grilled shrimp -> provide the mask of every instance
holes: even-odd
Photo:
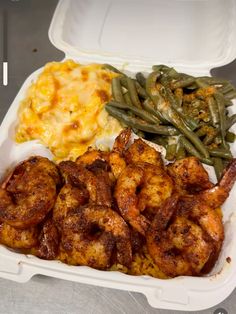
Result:
[[[61,247],[62,254],[60,255],[62,260],[74,265],[85,265],[100,269],[106,269],[111,266],[114,249],[116,249],[117,260],[120,264],[128,266],[130,265],[132,258],[131,246],[129,229],[124,220],[115,212],[108,207],[95,205],[88,205],[78,209],[73,212],[69,212],[64,221],[62,234]]]
[[[136,193],[139,186],[143,183],[144,179],[144,172],[143,167],[131,164],[126,167],[118,178],[116,186],[114,195],[117,201],[118,206],[122,216],[126,221],[130,223],[132,227],[143,235],[144,235],[148,227],[148,221],[145,216],[142,215],[138,207],[138,197]]]
[[[143,182],[140,188],[140,192],[138,196],[139,201],[138,202],[138,206],[139,210],[143,212],[145,209],[145,213],[149,215],[155,214],[157,209],[163,205],[165,200],[169,198],[173,191],[173,184],[172,180],[164,170],[160,167],[149,164],[144,163],[143,165],[144,171]]]
[[[126,163],[124,158],[123,157],[124,152],[131,138],[131,131],[129,128],[125,128],[119,135],[115,140],[112,150],[109,155],[109,162],[111,169],[112,172],[115,178],[116,179],[117,179],[126,166]]]
[[[155,262],[166,275],[173,277],[183,275],[198,275],[202,270],[211,257],[214,250],[213,239],[207,236],[207,231],[201,228],[201,224],[199,225],[184,216],[175,214],[177,207],[178,197],[173,197],[168,200],[163,208],[156,215],[147,233],[147,246],[149,253]],[[220,224],[222,226],[221,221]]]
[[[34,253],[39,257],[44,259],[51,260],[55,259],[57,257],[59,245],[59,240],[60,240],[58,231],[52,219],[48,218],[44,223],[41,231],[39,237],[39,244]]]
[[[109,157],[109,152],[105,152],[100,150],[92,149],[94,148],[89,147],[87,151],[82,155],[77,158],[76,161],[77,164],[85,166],[85,167],[90,165],[94,163],[94,162],[98,160],[103,161],[108,161]]]
[[[201,201],[202,202],[206,204],[212,208],[217,208],[221,206],[226,200],[227,199],[236,179],[236,158],[234,158],[230,163],[223,173],[222,176],[217,184],[211,188],[200,192],[198,196]]]
[[[156,209],[161,206],[166,199],[171,195],[173,189],[173,185],[172,181],[162,169],[149,163],[140,163],[138,164],[132,164],[128,165],[118,178],[115,190],[115,196],[120,211],[124,219],[132,225],[134,229],[144,235],[148,225],[148,219],[140,213],[144,211],[148,214],[152,214],[155,213]]]
[[[78,207],[87,203],[89,199],[89,195],[87,190],[81,186],[82,187],[74,186],[70,185],[72,184],[66,183],[62,188],[59,193],[56,200],[55,205],[53,209],[53,220],[55,223],[59,231],[61,231],[64,219],[69,211],[77,208]]]
[[[28,249],[33,247],[37,245],[38,241],[38,239],[39,231],[37,226],[34,226],[27,229],[17,229],[6,223],[1,223],[0,226],[0,243],[5,245],[11,248],[18,249]]]
[[[92,171],[91,171],[71,161],[64,161],[59,164],[59,167],[64,177],[68,179],[66,180],[73,185],[84,184],[89,194],[90,200],[92,202],[99,205],[111,206],[112,199],[111,188],[112,185],[107,172],[102,170],[97,177]]]
[[[148,232],[147,241],[148,250],[154,261],[166,275],[173,277],[183,275],[195,275],[199,274],[211,255],[212,249],[211,243],[208,243],[205,239],[204,233],[200,227],[184,217],[177,217],[170,225],[167,230],[161,232],[155,232],[155,236],[152,236],[150,232]]]
[[[60,176],[56,166],[46,158],[37,156],[28,159],[17,166],[12,173],[2,185],[0,189],[0,197],[1,201],[0,206],[0,219],[14,227],[24,229],[37,224],[43,220],[54,205],[56,199],[57,187],[60,183]]]
[[[187,195],[180,198],[178,203],[177,216],[184,217],[198,224],[201,228],[205,235],[205,239],[207,239],[211,244],[213,248],[208,260],[205,264],[201,272],[209,272],[214,265],[218,257],[223,243],[224,237],[224,229],[221,215],[216,211],[214,207],[211,207],[199,198],[192,195]]]
[[[204,168],[198,158],[194,157],[189,157],[178,160],[171,164],[167,165],[167,170],[169,174],[173,179],[176,184],[176,188],[178,189],[180,193],[195,193],[210,188],[214,185],[210,181],[207,171]]]
[[[134,140],[134,142],[124,153],[127,164],[143,162],[149,163],[157,166],[158,167],[163,168],[163,162],[160,153],[152,147],[150,146],[141,139],[136,139],[138,140]]]
[[[102,151],[89,148],[87,152],[77,158],[76,161],[77,164],[82,165],[87,168],[95,163],[99,162],[97,161],[103,162],[109,164],[110,169],[115,179],[116,179],[124,168],[125,168],[126,164],[124,159],[122,156],[123,152],[126,148],[130,140],[131,136],[131,131],[129,128],[125,128],[116,138],[113,147],[111,151],[112,152],[104,152]]]

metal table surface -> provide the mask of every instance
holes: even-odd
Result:
[[[174,313],[177,311],[160,310],[151,308],[142,294],[97,287],[40,276],[36,276],[27,283],[22,284],[0,279],[0,313],[98,313],[109,313],[113,314],[118,313],[154,313],[163,314]],[[57,1],[58,0],[0,0],[0,7],[1,13],[3,8],[7,9],[8,15],[8,50],[9,72],[9,82],[8,86],[3,86],[1,76],[0,91],[0,120],[2,120],[17,92],[28,75],[49,61],[55,60],[61,60],[64,56],[62,52],[53,47],[48,38],[48,29]],[[226,300],[219,305],[198,313],[214,313],[215,309],[223,308],[230,314],[236,313],[236,289]],[[215,69],[212,73],[231,79],[236,85],[236,61],[221,69]]]

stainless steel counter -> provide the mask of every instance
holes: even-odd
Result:
[[[142,294],[121,291],[103,288],[65,281],[41,276],[36,276],[25,284],[20,284],[6,280],[0,279],[0,313],[48,313],[52,314],[57,313],[107,313],[111,314],[120,313],[157,313],[161,314],[176,313],[175,311],[160,310],[151,308]],[[53,47],[48,38],[48,29],[57,0],[0,0],[0,10],[6,7],[8,14],[8,50],[9,72],[9,83],[7,87],[2,86],[2,77],[0,77],[0,120],[2,120],[17,92],[28,75],[49,61],[62,59],[64,55],[54,47]],[[236,289],[229,298],[218,306],[198,313],[214,313],[215,309],[223,308],[230,314],[236,313]],[[236,61],[222,69],[216,69],[212,73],[231,79],[236,85]]]

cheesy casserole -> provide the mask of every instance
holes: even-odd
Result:
[[[121,126],[117,120],[107,114],[104,108],[104,104],[111,99],[111,81],[117,74],[104,68],[98,64],[80,65],[71,60],[67,60],[64,62],[51,62],[46,65],[36,81],[29,87],[26,97],[21,103],[19,113],[19,122],[16,132],[16,141],[21,142],[38,139],[54,153],[56,160],[70,159],[74,160],[86,151],[88,147],[94,144],[97,139],[116,134],[121,130]]]

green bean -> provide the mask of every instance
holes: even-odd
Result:
[[[216,149],[210,149],[209,151],[211,156],[215,157],[219,157],[225,159],[232,159],[232,155],[230,151],[228,150],[223,149],[219,149],[215,148]]]
[[[156,116],[159,121],[159,123],[161,122],[161,118],[163,118],[159,115],[158,111],[155,110],[153,106],[153,104],[150,98],[148,99],[146,99],[143,103],[142,105],[145,110],[151,114],[155,116]]]
[[[145,89],[139,84],[139,82],[133,79],[129,78],[129,79],[133,81],[136,89],[137,93],[141,98],[146,99],[148,98],[148,96]],[[127,77],[121,77],[120,80],[121,80],[121,84],[128,90],[130,91],[128,84],[128,82]]]
[[[178,89],[175,90],[175,99],[176,105],[175,107],[181,117],[183,118],[190,129],[190,130],[194,131],[199,126],[199,122],[197,121],[192,117],[193,115],[190,116],[185,113],[182,107],[182,103],[183,99],[181,94],[184,92],[181,88],[180,91],[182,91],[182,92],[178,93],[176,93],[178,90]],[[197,112],[197,116],[199,114],[198,110]],[[191,113],[192,115],[192,110]]]
[[[156,136],[152,138],[151,141],[152,142],[157,144],[166,148],[168,143],[167,142],[166,138],[165,138],[162,136]]]
[[[145,132],[151,133],[155,134],[168,135],[174,136],[179,134],[177,130],[174,127],[170,126],[165,126],[159,125],[149,124],[142,120],[133,117],[127,116],[126,112],[124,110],[120,110],[114,107],[110,106],[106,104],[105,107],[108,113],[117,119],[121,121],[127,125],[128,126],[136,128]]]
[[[188,153],[196,157],[200,158],[201,156],[201,155],[191,143],[190,141],[183,136],[180,139],[180,143],[181,143]]]
[[[198,158],[204,163],[209,164],[207,165],[212,165],[213,163],[211,159],[209,157],[205,158],[201,156],[201,155],[192,144],[189,140],[184,137],[180,137],[182,138],[180,140],[186,150],[189,154]]]
[[[136,74],[136,78],[140,85],[144,88],[146,88],[146,79],[143,74],[144,73],[139,72]]]
[[[195,79],[195,83],[196,83],[198,88],[203,88],[209,86],[209,84],[204,80],[200,77]]]
[[[201,162],[208,165],[213,166],[213,162],[211,158],[206,158],[203,157],[199,158]]]
[[[223,79],[216,78],[208,76],[202,76],[204,77],[199,77],[197,78],[198,82],[200,79],[200,84],[203,83],[206,85],[204,86],[215,85],[223,85],[228,84],[228,81]]]
[[[204,157],[209,158],[209,154],[206,148],[194,132],[188,129],[185,122],[179,115],[175,109],[166,103],[165,106],[161,105],[161,109],[164,110],[165,114],[164,118],[168,117],[169,121],[181,132],[190,140],[203,155]],[[168,94],[168,99],[171,104],[172,101],[171,97],[169,97],[169,89],[165,87],[166,94]]]
[[[161,64],[162,65],[153,65],[152,67],[153,71],[157,71],[159,72],[162,71],[160,72],[165,71],[169,71],[171,68],[165,65]]]
[[[161,75],[159,71],[155,71],[155,72],[150,73],[146,81],[146,89],[147,93],[151,99],[153,101],[155,110],[159,116],[160,120],[164,123],[169,122],[169,120],[170,119],[166,118],[166,114],[162,114],[158,108],[161,106],[165,106],[165,102],[164,99],[156,89],[156,82],[157,80],[160,76]]]
[[[227,131],[226,134],[225,138],[227,142],[232,143],[234,143],[235,139],[235,134],[233,132]]]
[[[215,157],[211,159],[213,159],[215,173],[216,173],[217,180],[219,181],[222,175],[224,168],[223,163],[221,158],[220,158]]]
[[[192,118],[186,115],[182,112],[182,108],[179,106],[178,106],[174,95],[168,85],[168,83],[166,79],[167,78],[163,76],[160,81],[163,85],[163,89],[162,90],[163,94],[169,102],[170,104],[183,121],[189,128],[189,129],[193,131],[194,130],[198,127],[198,123]]]
[[[206,148],[200,140],[192,131],[188,130],[186,126],[179,116],[178,116],[173,112],[171,112],[170,115],[172,120],[172,124],[188,138],[196,147],[204,156],[204,157],[209,158],[209,154]]]
[[[138,81],[134,80],[135,86],[137,90],[138,95],[142,98],[145,99],[149,98],[148,97],[148,95],[145,89],[146,88],[144,88],[140,85]]]
[[[211,117],[212,125],[216,127],[218,126],[220,121],[219,112],[217,104],[215,100],[212,96],[208,97],[207,96],[206,102],[207,102]]]
[[[181,80],[171,83],[171,89],[182,88],[187,87],[193,84],[194,82],[195,84],[195,78],[192,77],[188,77],[188,78]]]
[[[124,102],[124,99],[121,85],[120,80],[120,78],[116,77],[112,79],[112,94],[114,99],[118,102]]]
[[[124,92],[123,98],[124,96],[124,102],[130,106],[133,106],[130,96],[128,90],[125,94]]]
[[[225,100],[225,106],[228,107],[233,106],[233,104],[232,100],[226,99]]]
[[[120,77],[121,85],[124,86],[128,91],[128,86],[127,82],[126,77],[122,76],[124,77]]]
[[[230,100],[236,98],[236,91],[231,91],[227,93],[224,95],[225,98]]]
[[[154,116],[148,112],[142,109],[136,108],[138,107],[131,106],[125,103],[110,101],[107,105],[124,110],[129,110],[139,117],[143,119],[144,121],[155,124],[155,123],[158,124],[159,122],[159,120]]]
[[[233,126],[236,122],[236,114],[234,114],[228,118],[226,122],[226,128],[227,130],[231,128],[231,126]]]
[[[138,108],[142,108],[141,103],[139,99],[135,84],[133,80],[131,78],[127,77],[126,76],[127,88],[129,92],[130,96],[130,97],[134,106],[136,106]]]
[[[145,133],[142,131],[135,128],[132,128],[133,132],[138,136],[144,139],[145,139]]]
[[[224,97],[223,95],[219,93],[215,93],[214,97],[215,97],[218,108],[219,115],[220,119],[220,130],[222,138],[222,142],[223,144],[225,143],[226,125],[225,107],[224,102]]]
[[[176,154],[177,144],[168,144],[166,148],[166,154],[165,159],[169,161],[173,161],[175,158]]]
[[[232,91],[236,91],[234,87],[231,83],[227,83],[229,84],[226,84],[217,90],[221,93],[224,94],[226,94]]]
[[[177,160],[182,159],[186,157],[186,154],[185,149],[182,142],[181,141],[181,137],[183,136],[180,136],[177,146],[176,157]]]
[[[185,89],[190,90],[195,90],[199,87],[195,84],[197,83],[195,83],[190,85],[186,87],[185,88]]]
[[[190,130],[194,131],[197,127],[198,129],[199,123],[193,118],[192,118],[189,116],[178,110],[178,112],[179,114],[186,123]]]
[[[116,73],[120,74],[124,76],[126,75],[119,70],[113,66],[109,64],[103,64],[103,66],[104,68]]]

